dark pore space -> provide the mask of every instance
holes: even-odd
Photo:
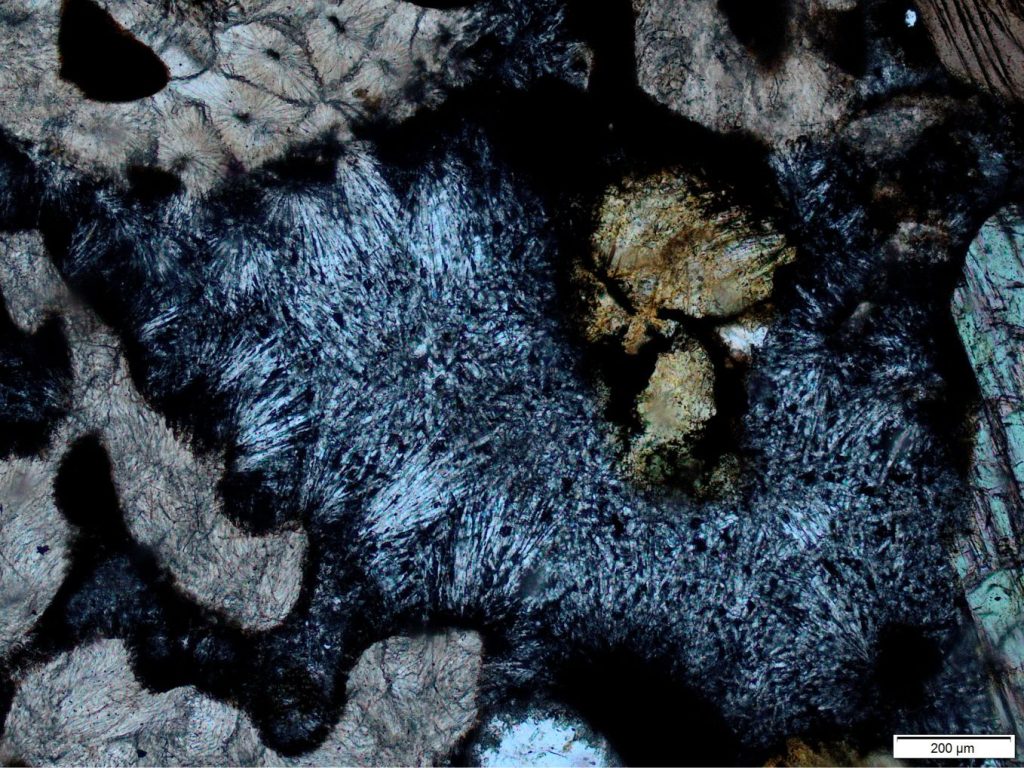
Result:
[[[816,23],[815,31],[823,50],[827,51],[833,62],[845,72],[857,78],[865,76],[868,61],[869,45],[867,22],[863,5],[857,5],[854,9],[838,12],[820,13]]]
[[[61,77],[77,86],[86,98],[101,102],[130,102],[150,96],[160,91],[167,85],[170,75],[166,66],[152,50],[120,26],[109,13],[90,0],[63,0],[58,40]]]
[[[926,634],[922,628],[895,623],[885,626],[879,635],[875,669],[876,679],[884,700],[898,707],[918,708],[925,703],[927,684],[937,676],[942,667],[942,652],[937,642]]]
[[[787,43],[789,26],[793,13],[791,0],[718,0],[718,7],[727,18],[730,28],[737,39],[753,53],[763,66],[769,67],[776,63],[784,50]]]
[[[76,439],[63,453],[53,489],[55,505],[73,527],[70,541],[71,559],[65,580],[33,629],[28,643],[20,647],[0,665],[2,675],[13,676],[17,670],[48,662],[61,653],[101,636],[122,636],[134,630],[145,613],[143,596],[150,594],[151,586],[142,582],[129,562],[142,553],[125,528],[112,478],[108,455],[97,436],[87,435]],[[151,569],[147,576],[154,577],[157,573]]]
[[[938,61],[933,45],[929,39],[921,13],[915,4],[906,0],[890,0],[886,2],[878,2],[868,6],[868,23],[876,38],[889,47],[895,56],[899,57],[900,63],[911,68],[918,67],[935,66]],[[908,14],[917,21],[912,24],[908,23]]]
[[[151,590],[141,582],[132,564],[152,559],[146,551],[135,543],[125,526],[106,451],[97,435],[85,435],[73,441],[62,456],[53,491],[57,508],[72,526],[71,561],[68,576],[36,627],[36,646],[28,651],[28,659],[37,656],[47,658],[97,636],[123,635],[133,630],[140,613],[140,599]],[[151,566],[146,576],[158,581],[158,570]],[[96,584],[105,584],[107,591],[97,594]]]
[[[610,649],[602,653],[571,661],[555,672],[556,682],[551,696],[575,709],[595,731],[603,735],[626,766],[659,766],[682,765],[704,766],[742,764],[743,746],[713,702],[679,682],[667,662],[643,658],[626,649]]]
[[[97,436],[90,435],[78,439],[71,446],[61,461],[60,469],[54,485],[54,498],[57,506],[71,524],[84,531],[94,533],[100,541],[123,544],[128,540],[124,528],[118,500],[111,475],[111,465],[105,449]]]

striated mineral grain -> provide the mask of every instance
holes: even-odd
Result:
[[[999,212],[983,226],[968,252],[962,281],[953,297],[953,314],[980,389],[981,399],[970,479],[973,500],[969,526],[954,545],[954,558],[983,641],[1001,681],[1009,728],[1024,729],[1024,573],[1021,568],[1024,534],[1024,353],[1024,210],[1013,205]]]
[[[980,86],[989,92],[1018,101],[1024,101],[1024,5],[1017,0],[923,0],[918,4],[922,19],[928,30],[936,51],[944,66],[958,77]]]

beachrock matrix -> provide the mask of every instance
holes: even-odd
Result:
[[[991,405],[1017,380],[960,343],[1010,332],[967,310],[1018,284],[978,283],[986,247],[968,248],[989,216],[1024,196],[1021,119],[1014,82],[984,68],[1015,60],[1020,4],[1004,0],[966,26],[935,25],[933,9],[879,0],[778,3],[532,0],[302,3],[14,1],[0,5],[0,89],[0,586],[0,748],[6,761],[294,764],[459,762],[538,754],[563,733],[567,759],[629,764],[750,764],[804,749],[869,756],[898,732],[973,732],[1020,727],[994,692],[1018,685],[1013,653],[993,660],[993,636],[1020,622],[983,604],[990,564],[1015,574],[1012,549],[965,572],[986,468],[1005,472],[1005,450],[990,440],[1017,427]],[[694,190],[713,243],[736,222],[758,238],[734,270],[704,253],[692,282],[660,232],[638,239],[632,275],[600,267],[617,197],[636,224],[692,219],[686,190]],[[634,470],[668,445],[678,461],[725,469],[689,484],[672,472]],[[623,317],[621,335],[591,332],[602,289],[606,309]],[[997,21],[1009,36],[982,50],[978,36]],[[953,64],[956,47],[987,54]]]

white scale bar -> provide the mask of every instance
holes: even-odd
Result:
[[[893,756],[897,759],[949,759],[961,761],[971,759],[1013,759],[1015,755],[1015,735],[893,735]]]

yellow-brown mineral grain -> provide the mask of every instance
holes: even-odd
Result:
[[[610,339],[623,340],[630,332],[634,319],[627,309],[613,297],[606,286],[588,269],[578,265],[573,271],[572,280],[577,292],[577,298],[580,302],[577,317],[582,320],[581,329],[585,341],[591,344],[597,344]],[[636,349],[627,349],[631,353],[635,353]]]
[[[632,463],[637,475],[656,482],[675,477],[697,468],[691,454],[692,447],[701,436],[708,422],[716,413],[714,394],[714,370],[709,356],[696,340],[687,339],[673,351],[660,356],[647,386],[638,399],[636,409],[643,429],[633,442],[631,454]]]
[[[853,767],[868,766],[899,766],[903,764],[884,751],[878,751],[862,754],[844,742],[820,744],[813,747],[799,738],[791,738],[786,741],[786,753],[769,759],[765,764],[766,768],[779,768],[786,765],[795,768],[810,768],[818,766],[849,766]]]
[[[717,206],[713,196],[694,177],[671,170],[640,178],[629,178],[607,190],[598,213],[598,225],[592,239],[593,267],[621,289],[638,318],[658,325],[660,311],[676,312],[695,318],[724,318],[738,314],[771,297],[775,268],[793,260],[795,254],[784,238],[769,222],[757,219],[742,208]]]

